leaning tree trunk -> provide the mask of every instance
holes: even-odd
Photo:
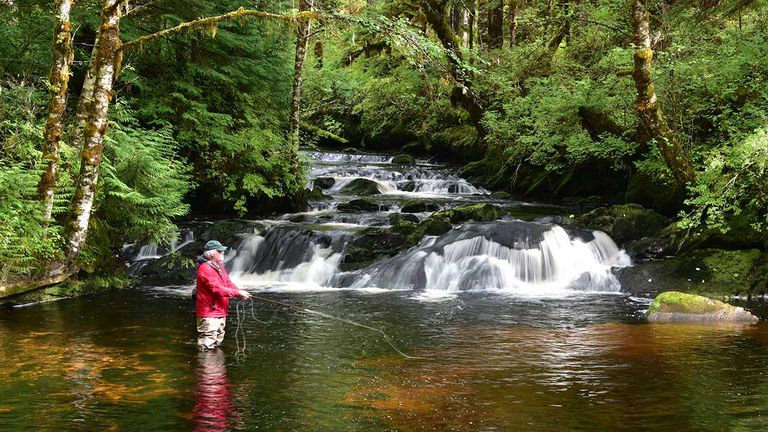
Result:
[[[649,15],[643,0],[632,0],[632,17],[633,37],[635,45],[633,76],[637,93],[635,105],[641,121],[640,142],[647,142],[654,139],[666,164],[672,173],[680,193],[684,190],[685,184],[694,181],[694,173],[692,164],[689,157],[675,137],[673,132],[668,125],[657,100],[651,75],[653,53],[650,42]]]
[[[299,161],[298,157],[299,151],[300,106],[302,86],[302,73],[305,60],[310,32],[310,19],[299,21],[297,28],[297,40],[295,58],[294,76],[291,103],[291,107],[288,126],[289,141],[287,151],[294,173],[297,173],[299,169]],[[299,11],[311,11],[314,0],[299,0]]]
[[[465,109],[478,132],[483,136],[484,132],[481,122],[483,111],[481,104],[476,95],[472,92],[468,73],[463,63],[463,56],[460,50],[454,33],[449,20],[449,0],[425,0],[422,8],[429,23],[433,28],[437,36],[446,51],[451,70],[452,77],[458,85],[451,94],[452,101],[457,102]]]
[[[95,198],[99,172],[99,166],[103,149],[103,140],[107,125],[108,108],[113,95],[112,91],[113,83],[120,67],[122,56],[119,25],[122,14],[122,4],[125,0],[106,0],[102,9],[98,41],[93,50],[89,74],[93,73],[93,83],[92,94],[88,95],[85,88],[80,97],[90,98],[90,102],[85,103],[85,123],[81,134],[82,144],[81,159],[81,169],[76,183],[76,187],[70,208],[71,219],[67,229],[67,262],[71,267],[75,262],[87,237],[89,222]]]
[[[72,0],[58,0],[57,30],[54,36],[52,54],[52,67],[49,79],[49,91],[51,95],[48,110],[48,114],[44,132],[44,138],[43,159],[47,161],[47,165],[39,183],[38,188],[44,207],[44,216],[46,220],[51,218],[54,199],[54,192],[58,174],[59,155],[60,145],[64,127],[67,95],[70,72],[70,68],[73,58],[70,12],[72,5]]]

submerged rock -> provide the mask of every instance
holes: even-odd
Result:
[[[718,322],[757,322],[758,318],[742,308],[727,304],[720,301],[701,296],[673,291],[668,291],[660,294],[654,299],[648,310],[648,320],[655,322],[685,322],[689,321]]]

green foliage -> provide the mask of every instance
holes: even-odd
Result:
[[[190,167],[177,156],[178,144],[173,137],[173,129],[170,125],[154,130],[142,129],[124,106],[118,103],[113,112],[114,121],[105,141],[105,146],[101,167],[100,187],[94,217],[107,226],[115,233],[118,241],[149,241],[166,244],[178,231],[172,220],[187,214],[189,207],[183,200],[193,186]]]
[[[45,103],[45,93],[39,90],[29,82],[10,80],[0,80],[0,162],[23,163],[28,166],[33,165],[35,160],[39,157],[40,153],[39,149],[42,142],[42,122],[40,117]]]
[[[602,160],[604,164],[618,169],[623,167],[624,160],[635,151],[636,144],[623,136],[618,136],[608,131],[597,131],[595,139],[583,125],[583,118],[579,111],[586,109],[605,114],[611,122],[627,129],[634,124],[633,108],[628,102],[628,85],[618,88],[607,76],[595,81],[586,74],[574,74],[573,65],[563,65],[562,69],[556,69],[551,76],[540,78],[530,78],[525,81],[526,94],[506,100],[498,111],[489,111],[483,121],[488,131],[487,138],[489,145],[503,148],[509,164],[515,165],[523,163],[540,167],[546,171],[560,173],[571,167],[593,159]],[[514,94],[513,90],[506,94]]]
[[[3,222],[0,226],[0,280],[9,280],[32,275],[43,268],[45,263],[61,257],[59,252],[63,242],[60,229],[54,226],[49,228],[42,215],[42,207],[38,198],[37,187],[42,171],[38,169],[31,169],[19,164],[12,165],[0,163],[0,184],[6,185],[0,189],[0,218]]]
[[[728,230],[728,216],[733,215],[747,214],[753,222],[753,228],[762,231],[768,230],[768,127],[758,128],[754,133],[735,145],[716,149],[710,152],[707,157],[704,170],[699,175],[697,184],[690,186],[690,198],[685,202],[694,209],[686,214],[681,214],[680,226],[684,228],[717,228],[724,232]]]
[[[216,213],[246,212],[246,197],[267,196],[281,196],[298,190],[303,181],[286,171],[287,165],[280,160],[270,161],[266,156],[279,153],[283,126],[287,124],[292,80],[293,39],[284,24],[250,20],[241,22],[220,23],[214,38],[209,32],[186,32],[149,44],[140,52],[131,53],[128,58],[132,67],[124,72],[121,78],[135,108],[135,114],[141,125],[173,125],[179,153],[192,165],[201,195],[217,207]],[[148,29],[161,29],[204,16],[212,16],[237,9],[242,3],[234,1],[213,2],[198,0],[162,0],[156,7],[173,13],[155,15],[152,10],[124,20],[124,35],[129,39],[145,34]],[[267,10],[280,4],[264,4]]]
[[[306,184],[306,173],[303,169],[295,173],[291,171],[290,155],[280,149],[287,147],[284,136],[279,135],[268,129],[250,128],[242,130],[231,139],[223,143],[222,156],[216,159],[216,164],[212,167],[216,172],[216,180],[220,185],[224,197],[239,215],[245,215],[248,211],[249,198],[293,196]]]

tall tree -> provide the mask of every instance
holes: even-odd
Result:
[[[64,129],[67,93],[70,74],[70,69],[73,59],[70,13],[72,5],[72,0],[58,0],[57,5],[56,25],[57,29],[54,34],[52,54],[52,66],[49,81],[50,99],[46,124],[44,130],[44,137],[43,160],[47,161],[47,165],[38,187],[43,203],[45,220],[51,218],[54,199],[54,191],[58,175],[59,153],[62,135]]]
[[[662,157],[673,176],[678,189],[678,193],[682,193],[686,184],[694,181],[694,172],[692,162],[666,121],[662,110],[657,98],[651,74],[653,52],[651,45],[649,14],[644,0],[632,0],[632,14],[631,18],[634,44],[635,43],[633,76],[637,93],[635,106],[641,120],[640,141],[645,142],[655,140]]]
[[[310,33],[310,23],[309,19],[299,21],[297,25],[297,36],[293,85],[291,103],[291,107],[288,125],[289,140],[288,153],[289,158],[293,166],[294,173],[299,172],[299,141],[300,109],[302,82],[302,75]],[[300,12],[304,12],[312,10],[314,0],[299,0],[299,8]]]
[[[489,49],[497,49],[503,47],[503,12],[504,4],[503,0],[490,0],[487,6],[488,19],[487,23],[488,27],[488,45]]]
[[[73,143],[81,149],[81,166],[70,208],[71,218],[67,228],[67,262],[69,267],[73,265],[86,239],[91,213],[95,198],[99,172],[99,166],[103,150],[103,140],[107,125],[109,105],[113,96],[112,92],[113,84],[121,65],[122,55],[119,26],[125,0],[105,0],[101,13],[98,41],[94,47],[88,73],[94,84],[91,95],[83,93],[80,97],[89,97],[90,102],[86,104],[85,116],[86,120],[82,134],[82,143]]]

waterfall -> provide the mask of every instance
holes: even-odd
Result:
[[[481,291],[524,296],[560,296],[575,292],[611,293],[620,291],[620,285],[611,268],[631,265],[630,258],[603,232],[565,228],[545,221],[557,220],[556,206],[524,203],[510,199],[490,199],[488,191],[470,184],[449,167],[421,162],[407,167],[391,163],[392,156],[379,155],[309,152],[314,162],[308,185],[320,187],[326,195],[311,203],[311,211],[282,215],[276,220],[258,222],[258,233],[240,233],[238,241],[231,243],[235,253],[227,254],[225,262],[235,283],[245,288],[391,290],[413,291],[417,297],[446,297],[465,291]],[[419,223],[439,209],[448,209],[467,204],[481,204],[490,202],[520,213],[535,215],[541,223],[513,219],[482,223],[466,223],[440,236],[423,238],[417,246],[354,271],[341,271],[348,242],[364,237],[356,235],[369,227],[379,227],[379,233],[392,223]],[[182,233],[180,244],[172,242],[171,249],[189,257],[198,254],[198,250],[187,250],[195,237],[189,229]],[[144,260],[157,258],[166,252],[154,244],[141,247],[135,259]]]
[[[348,234],[342,231],[315,232],[297,229],[293,227],[278,227],[270,227],[264,235],[250,234],[244,235],[237,249],[237,255],[225,262],[230,269],[232,278],[243,287],[281,284],[286,283],[300,284],[312,288],[328,286],[333,276],[338,273],[338,267],[343,257],[343,250]]]

